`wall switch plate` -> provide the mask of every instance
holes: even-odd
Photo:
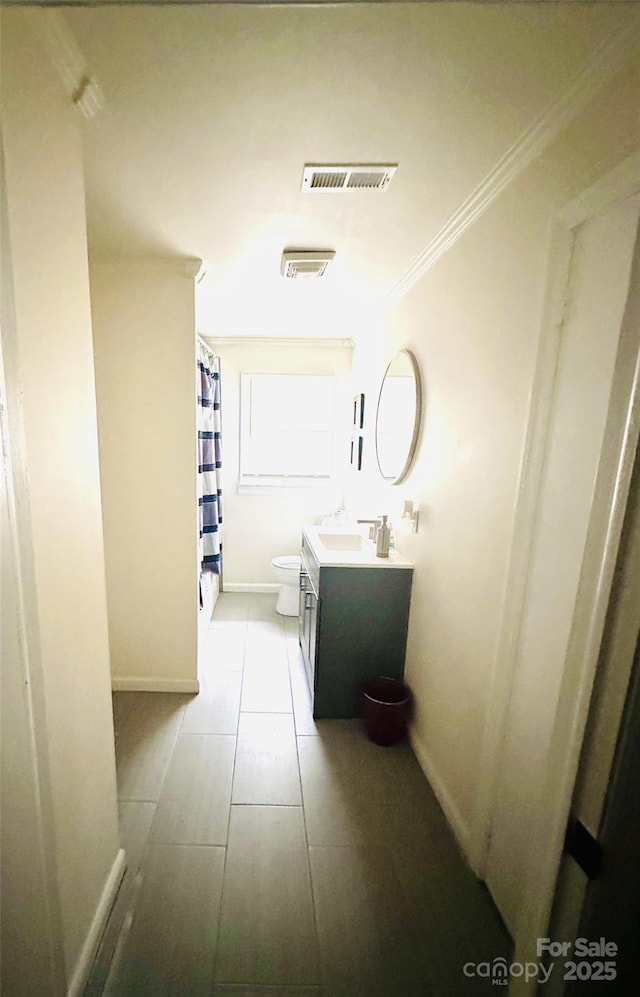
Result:
[[[410,521],[413,533],[417,532],[418,526],[419,512],[417,508],[414,508],[414,503],[410,500],[404,500],[404,507],[402,515],[402,518]]]

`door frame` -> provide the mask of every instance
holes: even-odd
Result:
[[[545,792],[546,812],[541,817],[530,854],[526,881],[528,894],[535,900],[524,905],[519,921],[518,935],[530,951],[536,939],[545,933],[549,920],[564,843],[608,609],[640,433],[640,239],[637,235],[631,271],[627,301],[621,329],[609,407],[572,626],[547,762]],[[640,170],[635,190],[640,189]]]
[[[10,711],[21,719],[26,778],[31,786],[32,812],[20,815],[32,823],[32,851],[28,878],[23,869],[12,870],[18,888],[28,886],[38,895],[39,914],[34,937],[22,939],[12,955],[17,958],[36,960],[41,964],[41,997],[61,997],[68,992],[64,948],[63,920],[56,871],[53,799],[51,793],[43,678],[37,615],[37,592],[31,536],[28,473],[24,453],[24,433],[16,333],[12,260],[2,138],[0,131],[0,231],[1,235],[0,300],[0,486],[7,531],[2,537],[2,557],[13,593],[13,617],[7,622],[14,628],[17,648],[15,655],[9,655],[2,665],[7,671],[10,696],[3,696],[2,711]],[[22,696],[12,694],[19,686]],[[0,604],[6,598],[0,590]]]
[[[545,773],[550,815],[536,831],[526,877],[527,886],[535,885],[535,902],[527,902],[516,932],[516,957],[525,961],[524,952],[538,936],[544,934],[552,900],[591,693],[640,426],[640,328],[633,332],[628,319],[634,276],[640,266],[638,242],[616,362],[612,392],[575,613],[588,622],[573,628],[554,723],[554,730]],[[578,226],[640,189],[640,148],[559,211],[552,224],[550,256],[536,369],[529,401],[529,417],[519,476],[511,555],[505,590],[499,645],[481,756],[481,765],[472,838],[472,863],[481,877],[486,873],[493,811],[498,787],[501,754],[506,728],[533,548],[535,521],[547,451],[552,414],[552,404],[575,234]],[[524,993],[521,980],[513,992]]]

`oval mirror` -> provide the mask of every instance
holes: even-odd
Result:
[[[414,356],[409,350],[402,350],[393,359],[387,367],[382,383],[378,400],[375,435],[377,460],[381,476],[391,484],[400,483],[409,471],[415,452],[421,420],[421,386],[418,366]]]

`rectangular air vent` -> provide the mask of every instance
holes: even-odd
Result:
[[[306,165],[304,169],[301,190],[308,193],[337,192],[345,192],[351,190],[373,190],[384,191],[388,186],[399,165],[337,165],[333,166],[319,165]]]
[[[281,272],[283,276],[295,279],[315,279],[323,276],[335,255],[335,251],[308,251],[288,250],[283,253],[281,265]]]

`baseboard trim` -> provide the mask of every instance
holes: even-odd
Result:
[[[199,683],[197,679],[187,680],[169,679],[157,677],[136,677],[112,676],[111,682],[112,690],[117,691],[162,692],[194,694],[199,694]]]
[[[243,582],[237,583],[233,583],[225,582],[223,592],[230,592],[261,593],[277,593],[280,587],[277,583],[247,583]]]
[[[441,807],[467,862],[474,872],[478,874],[473,861],[472,841],[470,829],[462,817],[458,808],[447,789],[414,724],[409,730],[409,739],[415,755]]]
[[[120,848],[108,875],[99,901],[72,977],[67,990],[67,997],[81,997],[89,977],[103,932],[126,868],[126,857],[124,849]]]

